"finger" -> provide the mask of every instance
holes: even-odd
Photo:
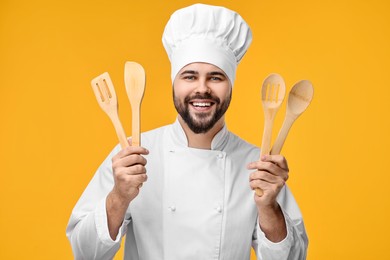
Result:
[[[272,174],[266,171],[257,171],[250,174],[250,181],[259,180],[261,180],[270,183],[274,184],[280,182],[284,180],[280,177]]]
[[[264,163],[261,161],[254,161],[256,162],[252,162],[247,165],[247,169],[253,170],[257,169],[256,170],[262,167],[261,165]]]
[[[131,175],[122,174],[117,177],[119,182],[126,186],[127,187],[138,187],[140,183],[146,182],[148,178],[147,174],[143,174]]]
[[[260,188],[261,182],[262,181],[255,179],[257,180],[254,180],[250,181],[250,188],[253,190],[257,189],[255,188]]]
[[[121,150],[118,154],[120,154],[120,158],[126,157],[127,156],[131,154],[140,154],[145,155],[149,154],[149,152],[146,148],[138,146],[129,146]]]
[[[127,168],[139,164],[137,165],[145,166],[147,162],[145,158],[143,156],[136,154],[131,154],[133,155],[129,155],[126,157],[118,159],[116,158],[112,160],[112,168],[116,170],[114,171],[120,171],[121,168]]]
[[[132,187],[140,189],[143,185],[143,183],[147,181],[147,176],[146,174],[142,174],[140,175],[136,175],[132,177],[131,184]]]
[[[280,155],[262,155],[261,157],[261,161],[266,162],[270,162],[274,164],[287,171],[288,171],[288,166],[287,161],[284,156]]]
[[[131,181],[135,184],[133,185],[137,187],[141,184],[147,181],[148,177],[147,174],[140,174],[132,176],[133,180]]]
[[[131,166],[137,164],[139,164],[145,166],[147,162],[146,157],[145,159],[142,155],[136,154],[132,154],[118,160],[118,164],[119,164],[126,167]]]
[[[124,168],[123,173],[124,173],[128,175],[139,175],[146,174],[146,169],[143,165],[137,164],[132,166]]]
[[[265,193],[279,194],[279,192],[285,184],[282,180],[279,182],[273,184],[266,181],[260,180],[254,180],[250,182],[250,187],[252,190],[259,189],[260,189]]]
[[[112,159],[112,160],[116,160],[127,156],[131,154],[140,154],[145,155],[149,154],[149,152],[146,148],[142,147],[128,146],[119,151]]]
[[[282,177],[284,181],[287,181],[289,177],[289,171],[287,161],[282,155],[264,155],[260,158],[264,164],[260,164],[266,168],[260,168],[267,171],[275,175]]]
[[[287,181],[288,177],[288,170],[286,170],[271,162],[262,162],[264,163],[260,165],[259,171],[263,171],[268,172],[268,173],[281,178],[286,181]]]
[[[264,191],[270,190],[273,184],[267,182],[262,180],[254,180],[250,182],[250,188],[253,190],[258,189],[258,188]]]
[[[282,169],[274,163],[272,162],[256,161],[258,162],[253,162],[248,165],[247,168],[250,169],[256,169],[262,171],[267,171],[273,174],[278,175],[277,173]]]

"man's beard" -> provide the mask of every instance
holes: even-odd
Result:
[[[226,99],[222,101],[217,97],[213,96],[209,93],[201,94],[196,94],[192,96],[187,96],[182,103],[176,96],[173,90],[173,96],[175,108],[189,128],[196,134],[205,133],[211,129],[225,113],[229,106],[231,99],[232,91]],[[198,112],[190,115],[189,102],[195,99],[206,99],[211,100],[214,102],[213,106],[216,106],[215,110],[211,112]]]

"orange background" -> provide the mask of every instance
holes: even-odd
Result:
[[[149,130],[174,121],[176,113],[172,104],[169,63],[161,43],[163,28],[172,12],[196,1],[96,1],[0,0],[0,157],[1,163],[0,186],[0,259],[72,259],[72,253],[65,235],[65,229],[71,210],[98,166],[117,142],[111,123],[98,106],[90,86],[90,80],[105,71],[109,72],[116,88],[120,106],[120,116],[127,132],[131,130],[130,106],[126,96],[123,80],[124,62],[130,60],[142,63],[147,73],[147,88],[142,107],[142,131]],[[308,260],[390,259],[388,244],[390,210],[388,184],[390,177],[388,166],[390,90],[388,80],[390,57],[390,5],[388,0],[357,1],[347,0],[313,1],[306,0],[286,1],[209,1],[202,2],[228,7],[239,12],[252,27],[254,38],[253,43],[238,69],[232,103],[227,115],[228,128],[250,142],[260,146],[263,123],[263,115],[260,99],[260,84],[269,73],[276,72],[283,76],[289,89],[300,79],[311,79],[315,88],[314,100],[309,108],[293,127],[283,151],[289,162],[291,170],[289,184],[301,208],[310,240]],[[284,114],[285,104],[277,116],[274,137],[281,124]]]

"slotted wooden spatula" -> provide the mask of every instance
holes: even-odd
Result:
[[[145,72],[142,66],[135,62],[129,62],[129,61],[125,63],[125,84],[128,97],[131,105],[132,111],[132,146],[140,146],[140,108],[142,100],[144,95],[145,87]]]
[[[119,118],[118,113],[118,105],[116,93],[109,74],[106,72],[94,78],[91,82],[92,88],[95,94],[97,100],[100,106],[104,112],[108,115],[112,122],[114,126],[119,141],[122,148],[129,146],[125,132]]]
[[[269,154],[270,153],[272,137],[272,130],[274,121],[276,114],[280,107],[284,99],[285,93],[285,83],[282,77],[278,74],[274,73],[269,75],[264,81],[262,87],[261,94],[265,120],[261,147],[261,155]],[[255,191],[258,196],[262,196],[264,192],[260,189],[258,187]]]

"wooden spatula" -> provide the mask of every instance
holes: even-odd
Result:
[[[145,87],[145,72],[142,66],[135,62],[125,62],[125,84],[128,97],[131,105],[132,111],[132,146],[140,146],[140,108],[142,100],[144,95]]]
[[[269,154],[271,148],[272,134],[272,130],[275,117],[278,110],[284,99],[285,93],[285,84],[283,79],[280,75],[276,74],[270,74],[264,81],[262,87],[262,101],[264,113],[265,120],[262,140],[261,151],[261,155]],[[263,196],[263,191],[259,188],[255,190],[255,191],[258,196]]]
[[[91,82],[92,88],[95,94],[97,100],[100,106],[104,112],[108,115],[111,120],[113,124],[121,146],[123,148],[129,146],[125,132],[119,119],[118,112],[118,105],[116,93],[109,74],[106,72],[94,78]]]
[[[295,121],[307,108],[311,102],[313,96],[314,90],[312,85],[310,81],[306,80],[302,80],[297,82],[290,91],[288,98],[285,118],[282,126],[276,139],[271,151],[271,154],[280,154],[281,151],[288,134],[291,127]]]

